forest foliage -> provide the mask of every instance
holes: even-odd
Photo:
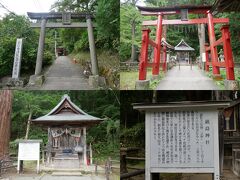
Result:
[[[35,67],[39,34],[39,29],[34,29],[30,27],[30,21],[28,17],[15,15],[10,13],[0,20],[0,77],[11,75],[14,57],[15,47],[17,38],[23,38],[23,49],[21,73],[26,74],[32,74]],[[96,23],[97,27],[94,31],[96,48],[105,51],[117,54],[119,47],[119,11],[118,11],[120,2],[113,0],[59,0],[54,3],[51,8],[51,11],[58,12],[68,11],[73,12],[85,12],[92,13],[94,16],[93,23]],[[47,29],[46,31],[45,48],[43,65],[50,64],[54,57],[54,52],[55,30],[57,35],[58,46],[66,48],[69,54],[73,52],[77,53],[81,51],[89,51],[87,29]],[[85,19],[81,20],[85,22]]]
[[[120,27],[121,31],[120,42],[120,61],[126,61],[131,59],[131,47],[133,43],[136,48],[135,53],[139,55],[139,53],[141,46],[141,31],[142,27],[141,24],[143,20],[152,19],[153,21],[157,17],[150,17],[142,16],[136,6],[139,1],[137,0],[128,0],[121,3],[120,8]],[[199,56],[199,48],[198,31],[196,25],[168,25],[167,28],[167,42],[172,45],[175,46],[183,39],[192,47],[196,50],[191,54],[194,59]],[[236,61],[240,62],[240,53],[238,49],[240,46],[240,32],[239,34],[240,24],[236,23],[240,18],[240,13],[233,12],[231,13],[220,13],[215,16],[218,17],[228,17],[230,20],[230,25],[231,41],[234,57]],[[145,6],[156,7],[163,6],[188,5],[186,4],[195,5],[212,5],[214,2],[214,0],[164,0],[160,1],[156,0],[144,0]],[[220,25],[216,25],[215,28],[217,38],[221,37],[220,36]],[[151,39],[155,40],[155,29],[151,27],[151,34],[150,32]],[[168,16],[168,19],[180,19],[179,15],[175,15],[173,16]],[[200,16],[190,14],[189,17],[192,18],[197,18]],[[135,31],[135,36],[133,39],[132,33],[133,28]],[[206,27],[206,36],[207,34],[207,25]],[[135,22],[134,27],[133,26],[133,21]],[[138,58],[133,59],[137,60]]]
[[[100,124],[90,128],[87,132],[87,139],[88,143],[92,143],[93,148],[95,157],[101,158],[105,156],[112,156],[118,158],[120,125],[119,96],[119,91],[14,91],[14,95],[12,115],[11,136],[11,144],[13,149],[16,148],[16,139],[22,139],[25,137],[28,118],[30,113],[32,113],[32,119],[34,119],[47,114],[51,110],[60,102],[63,95],[68,94],[73,102],[84,111],[89,114],[104,119]],[[43,139],[43,144],[47,144],[47,129],[37,125],[31,124],[29,135],[29,139]]]

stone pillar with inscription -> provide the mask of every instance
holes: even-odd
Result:
[[[21,80],[20,79],[21,60],[22,58],[23,40],[24,39],[20,38],[18,40],[17,38],[16,45],[14,59],[12,74],[12,78],[8,81],[7,86],[23,86],[23,81]]]

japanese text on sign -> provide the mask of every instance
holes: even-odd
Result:
[[[211,112],[195,111],[178,111],[174,112],[152,112],[151,117],[151,167],[213,167],[213,128],[213,123],[211,120]]]

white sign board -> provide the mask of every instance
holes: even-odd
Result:
[[[22,39],[17,39],[16,44],[15,52],[14,61],[12,74],[12,78],[16,79],[19,78],[20,74],[21,63],[22,49]]]
[[[20,169],[20,161],[23,160],[33,160],[37,161],[37,172],[39,172],[40,151],[40,142],[41,144],[42,140],[21,140],[20,142],[19,140],[18,155],[18,165],[17,169],[19,173]]]
[[[25,143],[19,143],[18,159],[19,158],[21,160],[39,160],[40,158],[40,143],[31,143],[33,142],[27,143],[27,142]]]
[[[215,180],[219,178],[219,161],[218,128],[218,110],[187,110],[153,111],[147,111],[146,114],[146,169],[146,179],[150,180],[150,174],[153,173],[214,173]]]

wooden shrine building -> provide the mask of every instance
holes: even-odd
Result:
[[[69,95],[64,95],[62,99],[59,104],[55,107],[47,114],[31,121],[35,124],[39,124],[43,126],[48,128],[48,141],[45,148],[46,156],[47,161],[45,165],[50,167],[57,168],[79,168],[85,165],[88,165],[92,163],[92,150],[91,145],[88,145],[86,139],[86,132],[88,127],[95,125],[101,122],[101,119],[90,115],[85,112],[75,105],[70,99]]]
[[[185,63],[190,64],[190,58],[189,54],[192,50],[193,51],[195,50],[191,47],[182,39],[178,45],[176,46],[175,46],[174,50],[176,51],[177,55],[177,61],[180,63]]]
[[[223,125],[224,129],[223,133],[224,145],[224,151],[223,168],[226,169],[232,170],[239,178],[240,176],[240,99],[238,99],[233,101],[229,107],[225,109],[223,114],[224,116],[224,121]]]

